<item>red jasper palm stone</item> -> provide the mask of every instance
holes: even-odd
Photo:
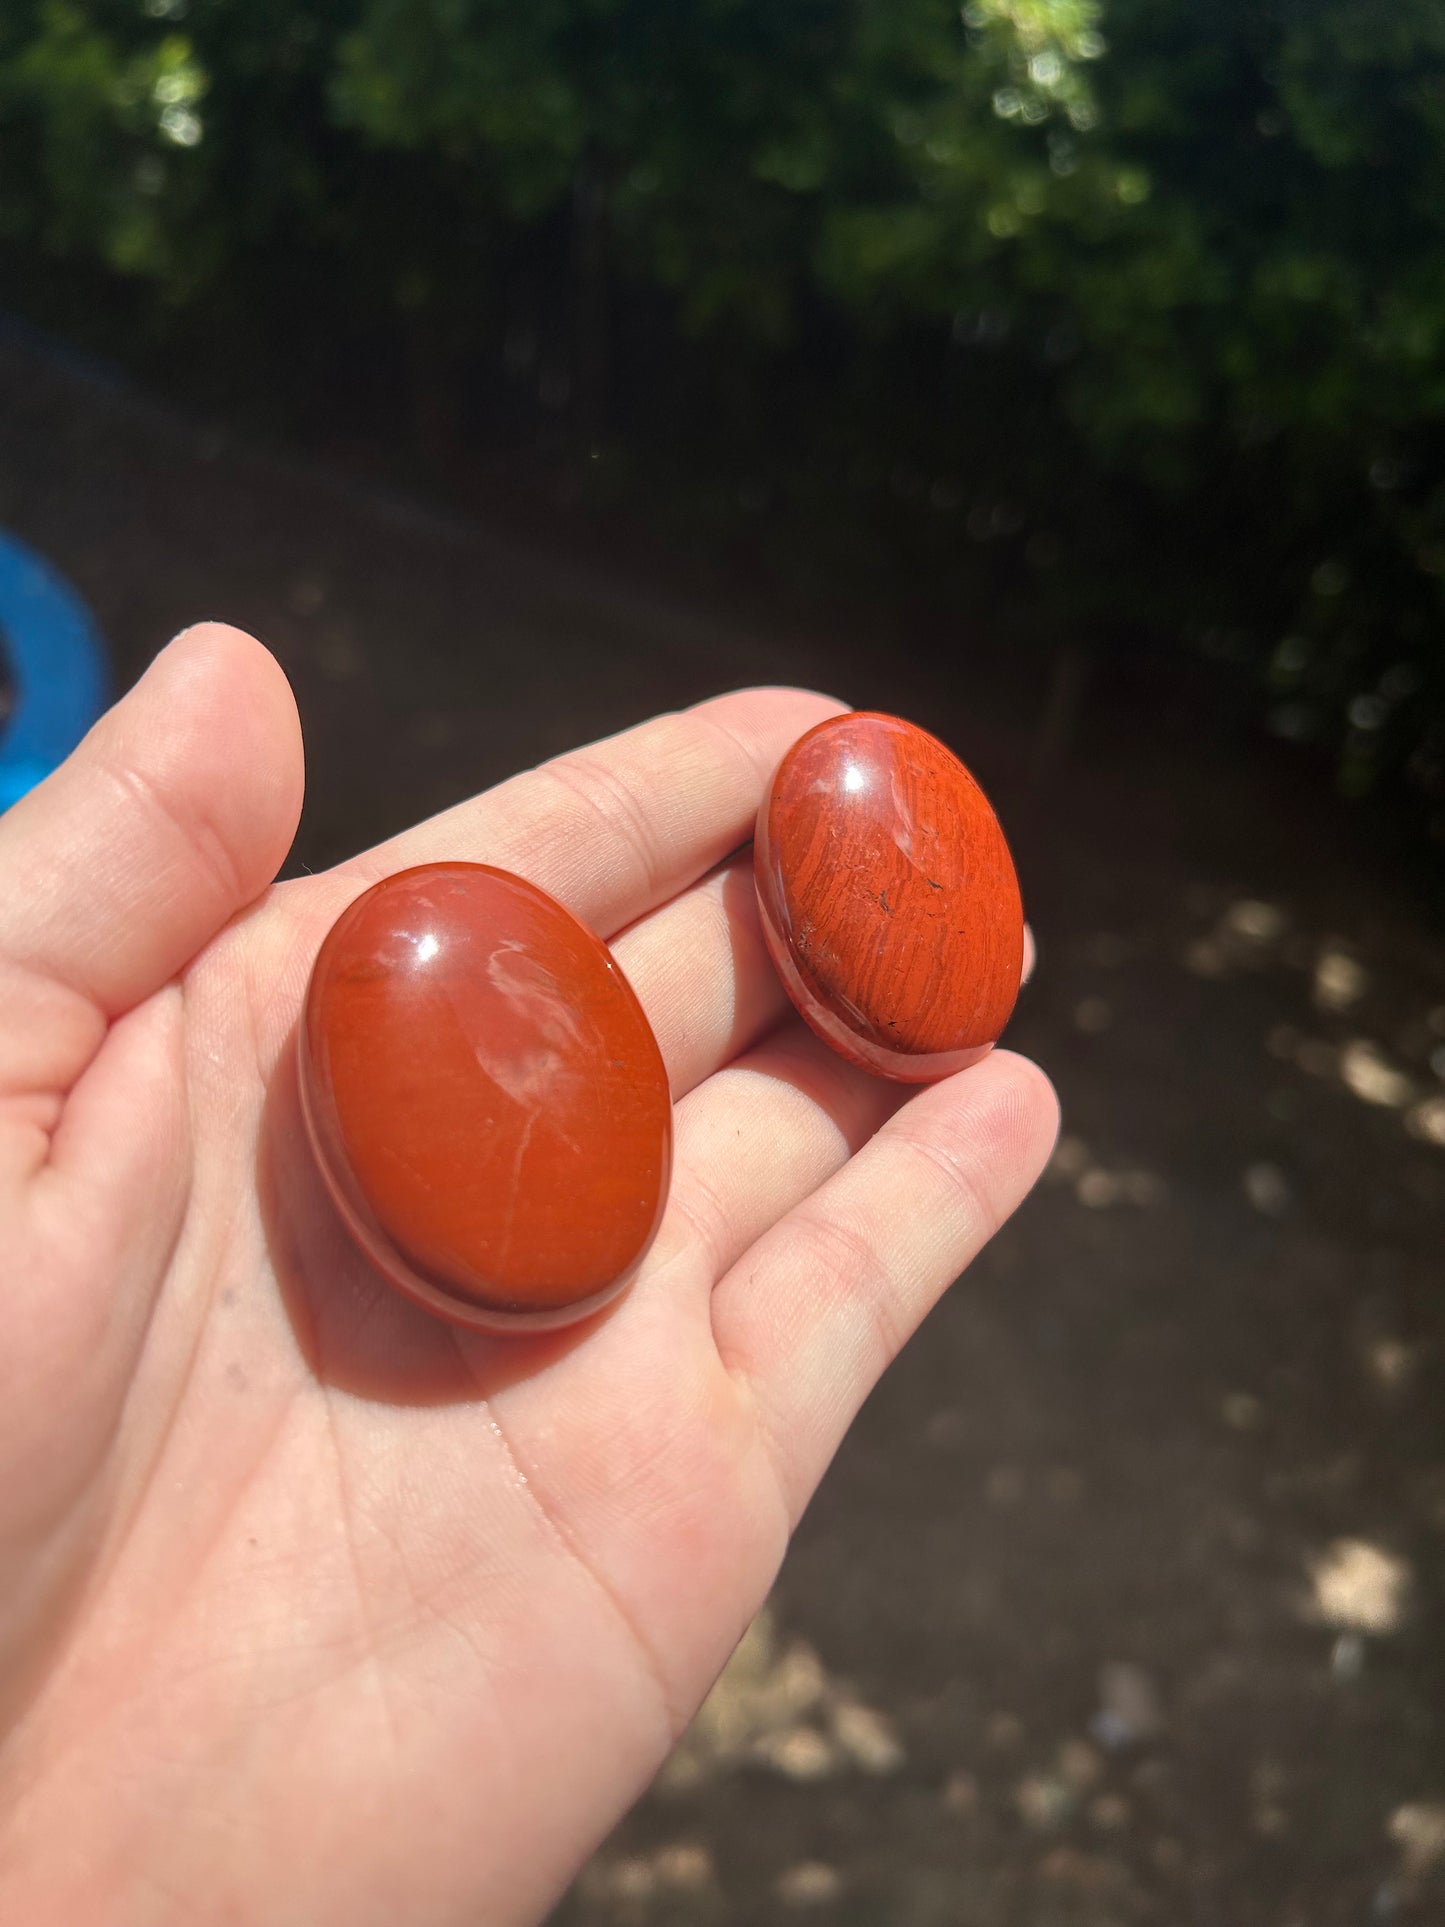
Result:
[[[634,1273],[658,1229],[670,1172],[672,1135],[668,1081],[657,1042],[634,993],[603,943],[560,904],[523,879],[490,867],[457,862],[432,864],[391,876],[344,911],[321,947],[308,991],[300,1041],[301,1088],[307,1123],[327,1185],[354,1236],[393,1285],[456,1322],[499,1329],[564,1324],[604,1304]]]
[[[930,1082],[974,1062],[998,1039],[1013,1009],[1021,979],[1024,916],[1013,862],[995,814],[973,777],[941,743],[917,726],[884,714],[853,711],[812,728],[784,757],[760,806],[755,837],[755,874],[763,927],[771,957],[800,1013],[822,1038],[848,1060],[870,1071],[905,1081]]]

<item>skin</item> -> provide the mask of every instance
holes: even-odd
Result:
[[[519,777],[324,875],[275,884],[302,803],[302,747],[292,693],[270,654],[239,632],[210,624],[183,634],[52,778],[0,820],[0,1535],[0,1918],[43,1927],[193,1922],[340,1927],[536,1922],[658,1768],[770,1587],[794,1526],[860,1403],[921,1318],[1033,1184],[1055,1140],[1056,1101],[1038,1069],[1006,1051],[922,1092],[877,1082],[830,1055],[791,1013],[763,951],[743,846],[766,779],[785,748],[839,704],[791,689],[743,691],[655,721]],[[677,1102],[675,1179],[663,1229],[638,1280],[610,1310],[571,1332],[515,1341],[466,1335],[388,1291],[342,1233],[312,1171],[295,1110],[293,1035],[312,957],[340,908],[381,875],[443,856],[514,868],[549,890],[611,940],[657,1031]]]

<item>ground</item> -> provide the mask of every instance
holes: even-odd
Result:
[[[733,683],[796,679],[911,715],[953,742],[993,790],[1015,842],[1042,961],[1010,1034],[1056,1078],[1066,1137],[1036,1197],[936,1313],[864,1412],[806,1519],[768,1608],[660,1783],[596,1858],[556,1916],[557,1927],[813,1921],[833,1927],[1393,1927],[1445,1921],[1445,947],[1421,882],[1365,837],[1322,781],[1221,718],[1204,684],[1146,664],[1095,675],[1065,753],[1039,718],[1038,673],[993,659],[986,638],[934,633],[914,652],[688,605],[636,568],[608,575],[555,535],[489,531],[188,422],[89,371],[0,338],[0,521],[49,555],[94,605],[124,684],[172,630],[206,614],[259,632],[292,674],[306,724],[311,788],[294,864],[316,867],[539,757]]]

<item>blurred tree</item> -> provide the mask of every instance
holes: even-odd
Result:
[[[291,396],[303,421],[353,407],[443,461],[462,443],[532,442],[601,487],[754,529],[833,580],[901,569],[990,611],[1006,583],[1013,634],[1043,637],[1063,623],[1100,646],[1137,629],[1191,641],[1256,673],[1274,728],[1335,745],[1347,789],[1406,771],[1445,833],[1445,654],[1439,640],[1445,536],[1445,14],[1435,0],[1220,0],[1205,19],[1184,0],[824,0],[502,0],[11,0],[0,17],[0,265],[25,271],[31,294],[97,270],[131,284],[136,343],[185,343],[194,364],[244,371]]]

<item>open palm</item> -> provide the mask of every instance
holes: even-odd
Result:
[[[1005,1051],[911,1098],[835,1060],[792,1015],[764,955],[742,845],[775,761],[833,703],[795,690],[745,691],[654,722],[508,783],[325,875],[273,884],[299,815],[303,765],[293,702],[275,661],[239,633],[210,625],[181,637],[54,777],[0,820],[0,1650],[0,1919],[74,1927],[196,1920],[304,1927],[534,1922],[654,1772],[765,1595],[799,1515],[862,1398],[927,1309],[1034,1181],[1054,1138],[1054,1097],[1041,1073]],[[610,1311],[569,1333],[505,1341],[453,1331],[393,1295],[347,1241],[318,1185],[299,1125],[292,1054],[310,961],[339,909],[383,874],[440,857],[485,861],[529,876],[610,939],[656,1030],[676,1096],[676,1166],[666,1221],[639,1278]]]

